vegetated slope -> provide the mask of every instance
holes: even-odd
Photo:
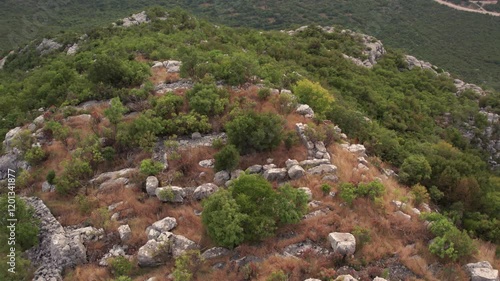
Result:
[[[58,31],[72,27],[80,31],[83,27],[95,26],[125,16],[135,9],[149,5],[162,5],[166,7],[180,6],[193,12],[197,15],[212,21],[233,26],[242,26],[269,29],[284,29],[296,24],[300,25],[316,23],[326,25],[337,24],[375,36],[384,41],[388,46],[405,49],[406,52],[417,56],[456,74],[468,81],[491,86],[500,89],[498,78],[500,73],[500,34],[500,18],[457,11],[428,0],[405,1],[401,0],[378,0],[358,2],[348,1],[331,1],[317,0],[305,2],[296,0],[288,1],[224,1],[219,0],[209,1],[162,1],[152,0],[134,1],[72,1],[66,5],[61,4],[59,9],[51,8],[57,12],[51,13],[47,25],[36,26],[34,35],[41,36],[48,31]],[[0,34],[2,51],[12,49],[11,40],[5,39],[10,33],[23,42],[37,37],[25,35],[19,30],[24,30],[26,26],[21,15],[27,15],[28,22],[33,22],[29,15],[37,11],[35,1],[22,1],[14,5],[12,1],[0,2],[0,13],[3,13]]]
[[[111,170],[118,164],[122,167],[135,166],[156,147],[158,137],[166,138],[200,132],[231,130],[228,120],[239,120],[233,128],[244,128],[249,119],[243,113],[247,111],[261,112],[276,111],[285,117],[290,116],[287,95],[275,96],[274,101],[267,103],[257,99],[256,94],[243,91],[218,92],[214,81],[222,81],[228,86],[247,85],[252,82],[264,83],[271,87],[292,89],[302,103],[306,103],[315,109],[318,122],[327,119],[339,125],[350,137],[365,145],[369,153],[400,168],[401,182],[408,185],[422,184],[433,199],[457,225],[470,231],[471,236],[499,242],[499,179],[489,171],[484,154],[460,134],[459,130],[465,121],[474,120],[478,129],[484,129],[486,118],[479,113],[478,96],[469,90],[458,96],[452,78],[416,68],[410,71],[402,53],[389,50],[372,69],[357,66],[343,54],[364,59],[362,37],[336,30],[329,33],[320,28],[312,27],[291,34],[273,31],[269,32],[213,25],[180,11],[172,12],[165,21],[155,17],[161,14],[158,10],[149,12],[153,22],[134,27],[99,28],[89,32],[87,39],[73,38],[80,46],[76,54],[72,56],[60,51],[42,56],[35,50],[36,42],[19,54],[12,55],[1,74],[0,98],[2,111],[2,129],[10,129],[21,122],[28,123],[39,114],[38,107],[44,107],[46,124],[39,132],[53,136],[54,142],[41,147],[31,145],[32,136],[28,130],[23,133],[16,144],[24,153],[23,158],[33,163],[34,169],[20,177],[25,184],[36,189],[47,173],[49,164],[57,173],[58,205],[63,203],[86,187],[92,174]],[[166,74],[148,82],[154,60],[181,60],[180,75],[201,83],[196,93],[164,94],[174,80]],[[169,184],[198,178],[197,161],[185,166],[181,155],[171,161],[178,165],[164,181]],[[457,252],[468,252],[469,245],[466,233],[453,231],[454,237],[442,236],[433,252],[458,260],[453,251],[442,252],[455,238],[463,242]],[[88,100],[107,100],[116,97],[109,112],[97,107],[90,115],[71,116],[85,112],[85,108],[59,107],[63,105],[76,105]],[[263,141],[253,149],[258,150],[274,149],[276,144],[285,152],[284,144],[264,138],[266,130],[257,130],[252,139]],[[132,193],[138,214],[150,214],[148,223],[154,222],[153,215],[141,209],[141,196]],[[151,162],[141,165],[146,174],[157,174],[162,168]],[[73,200],[82,206],[84,215],[93,205],[78,196]],[[130,111],[138,112],[123,119],[122,101]],[[95,221],[104,225],[101,219],[105,211],[92,213]],[[498,104],[498,94],[492,94],[487,104]],[[144,222],[134,229],[144,237]],[[411,229],[399,229],[398,236],[405,237]],[[82,129],[85,120],[94,125]],[[390,225],[385,224],[385,230],[392,233]],[[53,159],[73,160],[64,163]],[[348,186],[345,190],[353,192],[354,187]],[[268,131],[280,126],[267,126]],[[135,183],[144,184],[139,177]],[[342,181],[352,180],[347,175]],[[393,199],[403,197],[393,194]],[[168,141],[165,146],[174,147]]]

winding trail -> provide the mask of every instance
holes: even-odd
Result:
[[[453,4],[443,0],[432,0],[440,4],[445,5],[451,8],[462,11],[478,13],[494,16],[498,17],[500,16],[500,12],[493,12],[482,10],[478,10],[460,6],[458,5]]]

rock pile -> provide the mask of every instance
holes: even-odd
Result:
[[[181,235],[177,235],[169,231],[177,225],[175,218],[167,217],[156,222],[151,226],[147,228],[146,232],[149,240],[139,250],[137,254],[137,258],[139,266],[144,267],[154,267],[163,264],[171,258],[175,258],[183,254],[185,251],[197,249],[200,247],[194,242]]]
[[[44,38],[40,44],[36,47],[36,50],[42,55],[50,54],[51,53],[57,50],[63,46],[63,45],[57,42],[52,39],[48,39]]]
[[[134,174],[138,172],[138,170],[134,168],[127,168],[121,170],[103,173],[94,178],[89,181],[90,184],[97,187],[102,190],[110,188],[118,185],[122,185],[126,188],[132,188],[136,186],[134,184],[130,183],[130,179]]]
[[[465,267],[471,278],[471,281],[499,281],[499,274],[498,270],[494,269],[493,268],[490,263],[486,261],[481,261],[483,262],[471,263],[467,264]]]

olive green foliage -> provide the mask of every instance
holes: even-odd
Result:
[[[273,97],[277,100],[275,100],[275,105],[278,111],[279,112],[284,115],[287,115],[293,112],[297,107],[297,99],[294,95],[287,93],[282,93]]]
[[[114,133],[115,136],[118,123],[122,120],[123,116],[123,114],[127,111],[126,107],[122,104],[121,100],[117,97],[118,98],[113,98],[110,103],[110,106],[104,111],[104,115],[108,118],[113,127]]]
[[[431,222],[430,231],[436,236],[429,246],[429,250],[434,254],[445,260],[457,261],[458,260],[469,257],[474,254],[477,250],[473,240],[469,237],[465,231],[461,231],[455,227],[455,226],[449,219],[442,215],[437,213],[431,213],[423,216],[425,219]]]
[[[203,260],[198,250],[191,250],[193,251],[188,251],[180,256],[175,260],[175,268],[172,274],[174,278],[174,281],[191,281],[198,268],[202,264]]]
[[[280,188],[277,192],[273,190],[269,182],[257,175],[242,175],[232,183],[228,191],[224,190],[218,191],[203,202],[204,210],[202,214],[202,220],[208,234],[217,244],[228,247],[233,247],[245,241],[258,241],[273,234],[277,227],[281,225],[299,222],[307,209],[307,195],[302,191],[287,185]]]
[[[325,89],[318,83],[305,79],[297,82],[297,83],[293,88],[293,92],[299,99],[299,103],[307,104],[313,108],[316,114],[325,114],[328,109],[329,109],[331,104],[334,100],[333,96]]]
[[[42,147],[38,146],[33,146],[33,147],[27,150],[24,155],[24,159],[31,165],[36,165],[40,163],[46,159],[48,155],[47,154]]]
[[[280,116],[270,113],[258,114],[254,112],[247,112],[238,115],[232,120],[226,123],[225,127],[228,137],[229,142],[237,147],[240,152],[244,154],[254,151],[268,151],[277,147],[281,143],[283,132],[283,121]]]
[[[281,270],[273,272],[272,272],[268,278],[267,277],[266,281],[286,281],[288,280],[288,276]]]
[[[214,156],[215,160],[215,169],[216,171],[220,171],[224,170],[231,171],[236,168],[239,163],[240,157],[239,153],[235,146],[233,145],[227,145],[224,147]]]
[[[419,184],[417,184],[412,187],[411,192],[412,193],[415,204],[417,206],[423,203],[428,203],[430,199],[430,196],[428,192],[427,191],[426,187]]]
[[[70,161],[67,161],[63,163],[64,170],[59,178],[58,178],[56,186],[56,191],[60,194],[67,194],[76,192],[79,188],[84,186],[84,180],[91,176],[92,172],[92,168],[88,162],[78,158],[73,157]]]
[[[31,148],[33,143],[33,139],[29,130],[22,130],[13,138],[11,146],[16,148],[22,151],[26,151],[30,149]]]
[[[94,63],[90,67],[88,71],[88,79],[95,84],[103,83],[115,87],[123,87],[139,85],[147,76],[149,74],[149,70],[146,66],[132,60],[128,61],[124,61],[109,55],[97,56]]]
[[[413,185],[430,178],[432,170],[430,165],[425,157],[421,155],[412,155],[405,159],[401,167],[400,178],[401,176],[401,181],[409,185]]]
[[[151,103],[157,116],[162,117],[160,118],[166,119],[170,118],[175,115],[180,113],[180,111],[184,102],[183,98],[174,94],[169,92],[162,96],[156,99],[151,99]]]
[[[362,249],[365,245],[371,241],[370,230],[359,226],[355,226],[352,232],[356,239],[356,247],[358,251]]]
[[[122,256],[117,256],[119,257],[113,258],[109,261],[109,264],[114,275],[118,277],[121,276],[129,276],[133,266],[131,262],[126,258]]]
[[[220,190],[203,201],[202,222],[206,229],[208,235],[219,245],[230,248],[234,247],[244,241],[244,225],[243,223],[247,216],[248,215],[242,213],[238,204],[229,191],[224,190]]]
[[[49,184],[53,184],[55,183],[56,175],[55,171],[54,170],[50,170],[47,174],[46,176],[46,180]]]
[[[271,90],[268,88],[261,88],[260,90],[259,88],[258,94],[258,98],[261,100],[267,100],[268,98],[271,94]]]
[[[332,188],[329,184],[324,183],[324,184],[321,185],[321,190],[325,196],[326,195],[329,194]]]
[[[206,83],[197,83],[191,90],[186,93],[187,99],[191,108],[198,113],[203,115],[210,116],[220,115],[224,111],[225,107],[229,102],[228,97],[228,93],[223,89],[218,89],[214,83],[204,84]]]
[[[134,119],[131,123],[121,123],[118,128],[118,134],[117,138],[120,143],[128,147],[138,146],[147,151],[151,151],[157,139],[157,135],[158,135],[164,130],[163,123],[162,119],[155,116],[154,111],[148,110],[141,114],[138,118]]]
[[[352,205],[353,201],[358,197],[367,197],[374,200],[383,196],[385,192],[385,188],[381,182],[377,180],[367,183],[359,183],[357,186],[351,183],[342,183],[339,185],[340,197],[350,205]]]
[[[194,112],[186,113],[181,113],[171,119],[165,120],[165,134],[170,135],[187,135],[195,132],[206,133],[210,132],[212,128],[207,116]]]
[[[70,133],[70,129],[68,127],[64,126],[60,123],[55,121],[47,121],[45,125],[44,129],[52,133],[52,135],[55,139],[60,141],[66,144],[66,141]]]
[[[140,168],[140,172],[145,175],[150,176],[156,175],[162,171],[163,169],[163,164],[160,162],[155,161],[151,159],[146,159],[142,161],[141,160]]]

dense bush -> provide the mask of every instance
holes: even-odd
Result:
[[[224,111],[225,107],[229,102],[228,97],[228,93],[223,89],[218,89],[216,85],[212,83],[208,84],[202,83],[198,83],[189,91],[186,94],[190,107],[195,111],[200,114],[209,116],[213,116],[221,114]]]
[[[94,63],[90,67],[88,71],[88,79],[95,84],[104,83],[116,87],[123,87],[139,85],[147,76],[149,73],[147,66],[134,61],[123,61],[110,55],[101,55],[96,58]]]
[[[424,216],[425,219],[431,222],[429,229],[436,236],[429,246],[429,251],[443,259],[454,261],[469,257],[474,254],[477,250],[473,240],[469,237],[465,231],[460,231],[449,219],[442,215],[437,213],[431,213]]]
[[[224,170],[231,171],[236,168],[239,163],[240,157],[239,153],[235,146],[233,145],[227,145],[224,147],[214,156],[215,160],[215,169],[216,171],[220,171]]]
[[[126,258],[122,256],[117,256],[119,257],[112,258],[109,262],[112,271],[114,275],[118,277],[121,276],[129,276],[132,269],[132,263]]]
[[[425,157],[421,155],[412,155],[405,159],[401,167],[400,176],[402,182],[409,185],[414,185],[422,181],[430,178],[432,170],[430,165]]]
[[[306,79],[297,82],[297,83],[293,88],[293,93],[299,98],[299,102],[304,104],[308,104],[316,113],[322,115],[326,113],[334,99],[332,95],[318,83],[316,83]]]
[[[152,105],[157,116],[159,116],[164,119],[170,118],[176,114],[179,114],[185,100],[180,96],[176,95],[172,93],[166,93],[166,94],[156,99],[151,100]]]
[[[46,159],[48,155],[47,154],[42,147],[38,146],[33,146],[33,147],[27,150],[24,155],[24,159],[31,165],[36,165],[40,163]]]
[[[228,137],[229,142],[237,147],[240,152],[244,154],[254,151],[267,151],[276,148],[280,143],[282,139],[283,129],[283,120],[277,115],[269,113],[258,114],[254,112],[248,112],[237,115],[233,120],[226,123],[225,127]]]
[[[163,164],[160,162],[155,161],[151,159],[146,159],[142,161],[141,160],[140,168],[140,172],[145,175],[149,176],[153,176],[158,174],[159,173],[163,170]]]
[[[203,202],[204,210],[202,214],[202,220],[210,237],[218,244],[228,247],[233,247],[244,241],[258,241],[273,234],[278,226],[291,223],[298,223],[307,210],[307,196],[303,191],[287,186],[281,187],[276,193],[268,181],[257,175],[242,175],[232,183],[228,191],[222,190],[217,192]]]
[[[47,174],[46,176],[46,180],[50,185],[51,183],[51,185],[55,183],[56,174],[54,170],[50,170]]]
[[[359,183],[357,186],[352,183],[342,183],[339,185],[340,197],[350,205],[352,205],[353,201],[358,197],[367,197],[374,200],[383,196],[385,192],[385,187],[380,181],[376,180],[368,183]]]

